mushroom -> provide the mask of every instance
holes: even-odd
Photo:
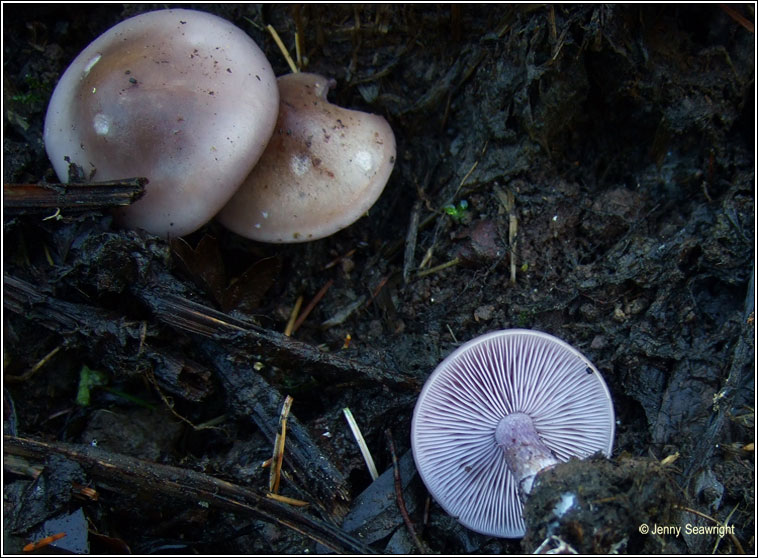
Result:
[[[259,162],[234,196],[219,214],[218,219],[227,228],[250,239],[277,243],[310,241],[328,236],[351,224],[367,212],[380,195],[394,166],[396,146],[392,129],[381,116],[339,107],[328,102],[326,98],[330,83],[323,76],[306,73],[295,73],[278,78],[280,97],[279,116],[273,136]]]
[[[474,531],[499,537],[520,538],[526,533],[521,506],[538,472],[574,456],[584,458],[599,451],[610,457],[614,432],[614,413],[609,391],[599,372],[585,356],[563,341],[543,332],[513,329],[489,333],[464,344],[447,357],[435,370],[425,384],[415,407],[412,423],[412,449],[419,474],[433,497],[449,514]]]
[[[183,236],[207,222],[221,209],[249,173],[264,150],[276,123],[278,96],[275,75],[263,52],[247,34],[225,19],[201,11],[172,9],[144,13],[117,24],[86,47],[65,71],[55,89],[46,116],[44,134],[45,147],[60,181],[67,181],[69,160],[100,180],[145,176],[150,180],[143,198],[126,208],[118,210],[116,217],[122,226],[143,228],[159,236]]]

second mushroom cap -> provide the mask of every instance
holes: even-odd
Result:
[[[377,115],[339,107],[326,101],[330,81],[318,74],[297,73],[278,77],[280,96],[279,116],[273,136],[257,165],[218,217],[222,224],[238,234],[259,241],[280,243],[303,242],[326,237],[351,224],[368,211],[380,195],[394,166],[396,149],[394,134],[385,119]]]

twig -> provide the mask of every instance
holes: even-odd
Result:
[[[516,280],[516,245],[517,239],[518,223],[515,211],[515,197],[513,193],[510,189],[505,191],[495,184],[494,189],[495,195],[506,211],[509,218],[509,228],[508,237],[510,252],[510,280],[511,284],[515,284]]]
[[[303,54],[303,40],[304,32],[300,10],[301,9],[299,5],[293,5],[293,18],[295,22],[295,39],[296,61],[298,69],[302,69],[304,66],[302,52]]]
[[[434,244],[427,249],[418,267],[419,270],[425,268],[431,260],[434,250]]]
[[[357,423],[354,418],[350,409],[346,407],[343,409],[343,413],[358,444],[371,476],[372,480],[376,480],[379,476],[373,458]]]
[[[270,470],[269,481],[269,491],[275,494],[278,492],[280,483],[282,463],[283,462],[287,420],[293,400],[292,396],[286,395],[279,417],[279,427],[275,437],[272,459],[272,466]]]
[[[412,208],[408,230],[406,237],[406,243],[404,255],[403,276],[403,280],[406,285],[409,281],[414,261],[414,257],[417,241],[417,235],[419,228],[419,220],[420,216],[421,202],[417,201]]]
[[[56,219],[62,209],[71,212],[81,212],[131,204],[144,194],[145,186],[149,181],[145,178],[128,178],[128,179],[91,183],[52,184],[48,183],[32,184],[3,184],[3,209],[8,214],[18,214],[49,213],[54,210]]]
[[[390,358],[366,351],[362,359],[349,358],[335,353],[326,353],[315,347],[216,310],[170,292],[168,285],[173,279],[162,274],[163,285],[148,288],[135,284],[130,291],[153,312],[155,319],[177,330],[192,333],[224,345],[227,357],[230,353],[243,355],[247,361],[252,351],[267,362],[281,368],[306,368],[309,373],[327,382],[356,381],[381,384],[396,390],[419,389],[418,380],[398,370]],[[46,295],[39,287],[5,274],[3,304],[6,309],[66,337],[67,342],[76,343],[100,361],[106,358],[122,363],[134,358],[141,346],[142,326],[124,316],[87,305],[73,303]],[[148,347],[144,352],[159,362],[166,359],[160,354],[152,354]]]
[[[247,516],[251,516],[289,528],[337,552],[358,553],[374,553],[373,549],[333,524],[316,518],[300,510],[283,505],[250,489],[193,470],[155,463],[120,454],[112,453],[97,447],[59,442],[49,442],[5,435],[3,447],[5,455],[18,455],[43,461],[50,455],[59,455],[77,463],[94,479],[103,481],[110,490],[115,490],[123,494],[149,493],[164,497],[176,503],[183,502],[190,506],[197,506],[199,502],[206,502],[213,507]]]
[[[445,269],[449,267],[452,267],[460,263],[460,259],[457,257],[449,261],[434,267],[421,271],[417,272],[417,277],[422,277],[427,275],[432,274]]]
[[[305,507],[309,505],[309,503],[305,501],[272,493],[267,493],[266,497],[286,504],[298,507]]]
[[[382,277],[379,282],[377,286],[374,290],[370,299],[367,303],[367,306],[371,304],[376,298],[387,283],[391,276],[387,275]]]
[[[196,431],[207,429],[219,428],[218,426],[212,425],[196,425],[177,411],[176,411],[175,406],[169,397],[168,398],[159,384],[152,369],[148,369],[145,373],[147,380],[151,383],[166,407],[175,417],[186,424],[191,428]]]
[[[516,215],[512,213],[509,216],[509,232],[510,260],[510,281],[513,286],[516,282],[516,261],[517,223],[518,223]]]
[[[476,160],[473,164],[472,166],[460,182],[455,192],[453,197],[455,197],[466,181],[477,167],[479,163],[479,160]]]
[[[295,39],[296,61],[296,65],[299,71],[302,66],[302,57],[301,48],[300,44],[302,39],[299,33],[296,30],[295,35]]]
[[[5,375],[4,379],[7,381],[13,381],[22,382],[28,380],[54,357],[61,349],[64,345],[58,345],[31,368],[22,374],[18,375]]]
[[[741,14],[735,10],[731,7],[725,4],[720,4],[720,8],[735,21],[741,25],[747,30],[752,33],[754,32],[754,24],[747,19]]]
[[[394,476],[394,481],[397,504],[407,528],[419,552],[423,554],[427,554],[430,552],[418,536],[416,532],[407,510],[402,493],[402,483],[393,437],[390,429],[388,428],[385,433],[390,451],[393,464]]]
[[[211,361],[224,389],[229,395],[227,410],[228,416],[252,421],[270,443],[274,444],[277,434],[277,420],[281,416],[283,395],[256,372],[249,356],[236,354],[225,345],[206,340],[198,339],[198,349]],[[291,474],[293,487],[297,487],[307,496],[302,499],[309,501],[335,521],[339,521],[347,511],[350,499],[347,480],[313,439],[307,429],[291,412],[287,418],[286,435],[286,450],[283,454],[283,463]],[[269,459],[269,466],[275,467],[275,458]]]
[[[729,529],[727,525],[728,519],[723,523],[716,519],[702,512],[685,506],[676,506],[682,510],[711,521],[720,527],[724,528],[726,534],[729,534],[730,538],[735,546],[739,554],[746,554],[741,544],[734,534],[733,529]]]
[[[557,41],[557,33],[554,6],[550,5],[548,12],[548,20],[550,31],[550,37],[553,44]]]
[[[319,291],[308,304],[295,322],[292,329],[293,334],[302,324],[319,301],[320,301],[334,282],[331,278]]]
[[[283,43],[277,32],[272,25],[268,24],[266,28],[273,38],[286,60],[289,66],[292,73],[298,73],[299,69],[291,57],[286,47]]]
[[[479,163],[482,159],[487,149],[489,140],[487,140],[484,145],[480,153],[479,157],[472,166],[460,182],[453,195],[453,199],[454,199],[467,180],[471,175],[477,167]]]
[[[32,542],[23,547],[23,552],[30,552],[35,551],[47,546],[60,539],[66,536],[66,532],[60,532],[44,538],[37,541]]]
[[[449,332],[452,337],[455,344],[457,345],[458,343],[458,341],[452,329],[449,324],[446,324],[446,326]]]
[[[326,270],[351,257],[357,250],[356,248],[349,249],[349,251],[342,255],[338,256],[332,260],[323,267],[323,270]]]
[[[284,331],[284,335],[290,337],[294,329],[294,326],[298,317],[301,306],[303,301],[303,297],[299,296],[296,301],[294,306],[292,310],[287,324]]]

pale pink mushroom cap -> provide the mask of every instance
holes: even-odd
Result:
[[[607,386],[597,370],[588,359],[568,344],[550,335],[538,331],[513,329],[489,333],[462,345],[441,363],[426,382],[415,408],[412,424],[412,447],[417,468],[432,497],[451,515],[468,528],[487,535],[512,538],[522,537],[525,532],[519,489],[528,494],[515,475],[527,480],[530,489],[534,476],[541,469],[574,456],[584,458],[599,451],[610,457],[615,427],[613,406]]]
[[[201,11],[174,9],[144,13],[117,24],[85,48],[63,74],[53,94],[46,117],[44,135],[46,149],[60,181],[68,181],[68,157],[88,174],[95,169],[94,181],[144,176],[150,180],[144,198],[118,212],[117,219],[123,226],[146,229],[154,234],[173,237],[190,233],[209,221],[233,194],[260,157],[274,129],[278,107],[278,92],[275,75],[263,52],[248,35],[225,19]]]
[[[279,118],[272,138],[258,164],[218,217],[223,225],[238,234],[259,241],[279,243],[308,241],[326,237],[351,224],[365,214],[379,197],[393,169],[396,149],[394,134],[385,119],[377,115],[341,108],[326,101],[329,84],[326,78],[314,74],[298,73],[283,76],[278,79],[280,94]]]

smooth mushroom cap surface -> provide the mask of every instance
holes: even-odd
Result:
[[[227,20],[205,12],[179,9],[148,12],[125,20],[105,32],[82,51],[63,74],[52,96],[45,121],[44,138],[47,153],[61,182],[68,182],[68,158],[96,181],[146,176],[149,180],[144,197],[128,207],[117,211],[116,219],[122,226],[145,229],[160,236],[179,236],[192,232],[211,219],[225,204],[259,159],[274,129],[278,107],[278,92],[275,75],[263,52],[249,36]]]
[[[505,453],[495,440],[498,427],[504,417],[518,412],[529,417],[541,441],[559,461],[566,461],[573,456],[583,458],[600,451],[610,457],[615,427],[613,406],[607,386],[597,370],[585,356],[562,340],[538,331],[513,329],[489,333],[464,344],[452,353],[435,369],[422,390],[414,411],[411,433],[414,458],[421,477],[433,497],[445,510],[468,528],[487,535],[512,538],[522,537],[525,532],[518,483],[507,465]]]
[[[396,148],[394,134],[385,119],[378,115],[342,108],[328,102],[326,98],[329,87],[328,79],[315,74],[297,73],[283,76],[278,79],[280,94],[279,116],[273,136],[258,164],[217,218],[223,225],[238,234],[254,240],[276,243],[304,242],[326,237],[351,224],[365,214],[379,197],[394,166]]]

